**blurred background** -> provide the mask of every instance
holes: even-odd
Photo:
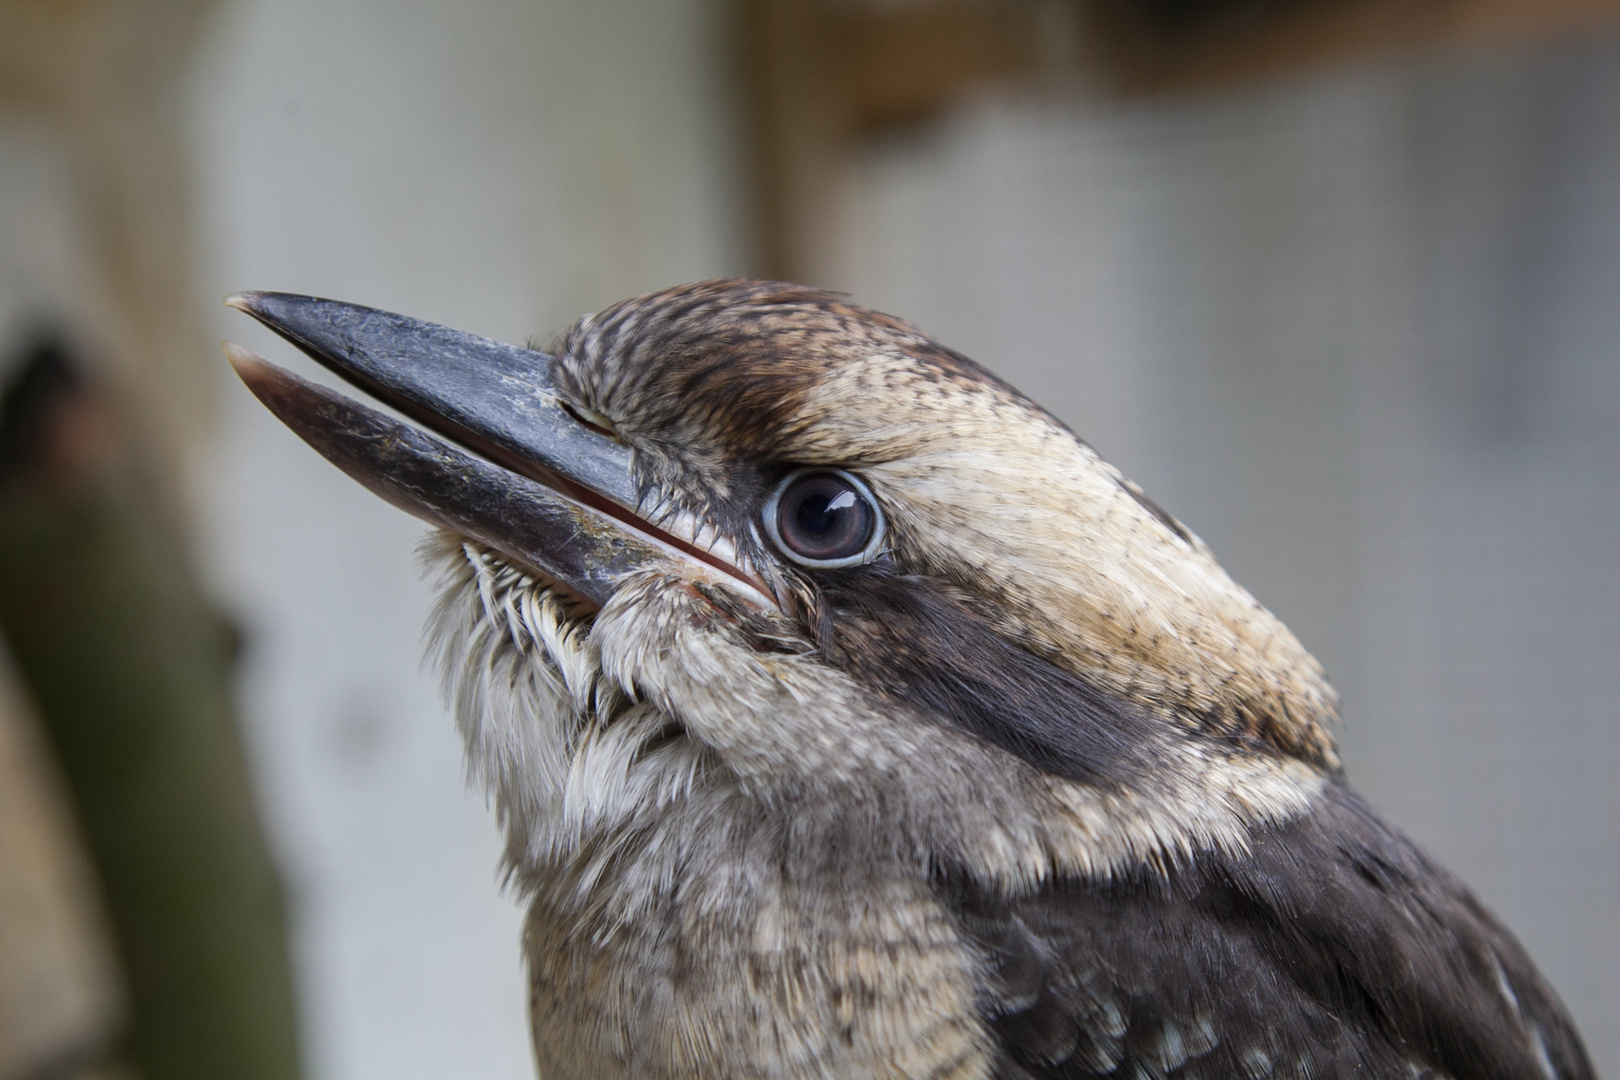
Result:
[[[585,311],[677,282],[741,272],[806,280],[907,318],[1026,389],[1195,530],[1324,662],[1344,698],[1343,748],[1352,782],[1470,883],[1515,929],[1577,1016],[1601,1072],[1620,1066],[1620,254],[1620,0],[113,0],[0,0],[0,1078],[529,1078],[517,907],[500,890],[494,817],[464,783],[460,747],[418,655],[429,594],[413,554],[424,529],[350,483],[285,431],[229,376],[216,343],[228,337],[320,377],[219,299],[248,287],[313,293],[392,309],[508,341],[548,340]]]

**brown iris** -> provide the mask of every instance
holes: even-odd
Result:
[[[766,506],[765,525],[782,553],[800,564],[813,567],[832,567],[852,565],[871,560],[880,544],[883,519],[866,485],[842,470],[808,469],[793,473],[782,483]]]

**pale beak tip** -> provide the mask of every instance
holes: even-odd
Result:
[[[250,350],[231,342],[223,342],[222,347],[226,357],[231,366],[244,381],[251,383],[255,376],[261,375],[270,365],[265,359]]]

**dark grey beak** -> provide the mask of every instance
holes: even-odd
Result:
[[[772,607],[763,585],[752,575],[658,529],[635,514],[638,502],[629,449],[575,418],[560,404],[550,379],[550,356],[387,312],[308,296],[254,292],[232,296],[226,303],[251,315],[337,374],[459,447],[277,367],[235,345],[226,346],[228,358],[251,391],[281,420],[326,458],[388,502],[430,522],[483,543],[546,578],[557,581],[599,605],[628,577],[654,568],[723,585],[756,607]]]

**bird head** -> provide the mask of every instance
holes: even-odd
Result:
[[[1338,765],[1330,732],[1337,702],[1318,665],[1285,626],[1225,574],[1205,545],[1060,422],[994,375],[902,321],[821,291],[774,282],[723,279],[648,294],[581,319],[547,355],[385,313],[308,297],[250,292],[229,301],[421,426],[408,425],[231,348],[233,364],[256,394],[310,444],[371,489],[442,528],[431,549],[446,578],[434,632],[470,755],[509,822],[515,866],[544,867],[612,833],[653,833],[672,800],[747,798],[796,829],[883,840],[885,852],[1010,883],[1173,860],[1207,846],[1243,847],[1251,826],[1300,813]]]

